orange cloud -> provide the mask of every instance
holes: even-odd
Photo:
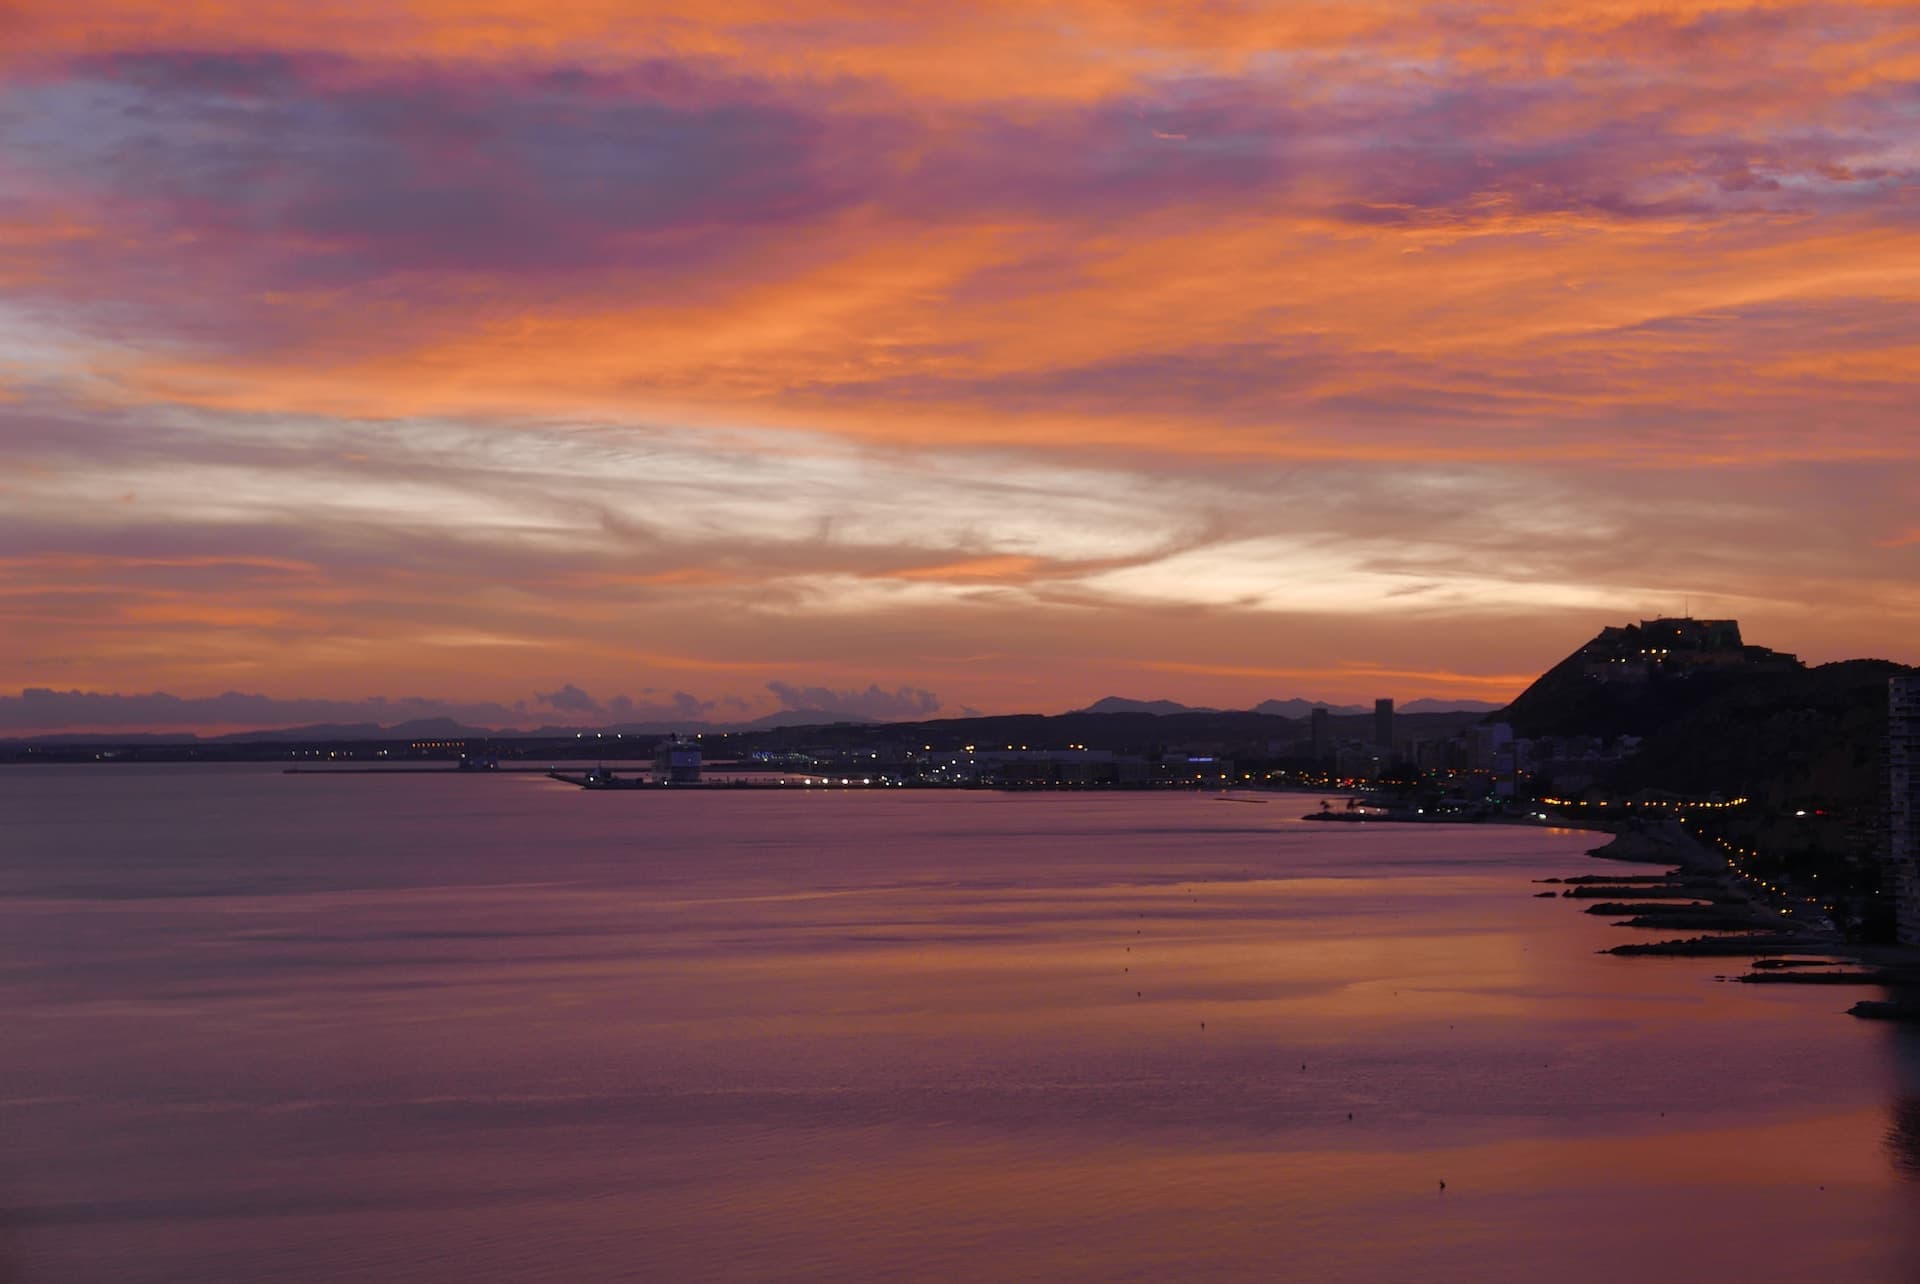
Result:
[[[1573,74],[1599,56],[1657,63],[1689,60],[1697,75],[1762,52],[1789,64],[1808,62],[1794,28],[1828,11],[1797,0],[1597,0],[1546,7],[1516,3],[1477,6],[1468,20],[1446,7],[1361,0],[1268,7],[1116,0],[1062,0],[1038,15],[1027,5],[1002,1],[930,10],[856,0],[719,0],[650,4],[642,12],[613,0],[583,0],[533,7],[516,0],[417,0],[380,6],[317,6],[292,0],[176,6],[149,0],[123,0],[80,13],[54,0],[15,0],[6,19],[8,53],[24,62],[132,48],[305,48],[363,57],[429,57],[483,62],[530,57],[591,63],[646,58],[737,58],[778,77],[878,77],[945,99],[1087,97],[1154,73],[1240,71],[1261,54],[1369,49],[1383,56],[1457,59],[1484,71],[1544,68],[1549,75]],[[1859,74],[1876,61],[1894,63],[1880,74],[1896,76],[1913,43],[1895,28],[1881,35],[1878,60],[1866,40],[1828,32],[1815,67]],[[1861,0],[1851,11],[1897,17],[1911,11],[1907,0]]]
[[[1897,229],[1803,229],[1769,245],[1735,228],[1715,255],[1699,254],[1702,230],[1675,224],[1613,228],[1535,219],[1525,230],[1336,229],[1316,220],[1229,220],[1192,232],[1141,230],[1073,250],[1090,258],[1085,282],[1004,301],[967,299],[964,283],[1012,256],[999,228],[962,228],[931,252],[913,224],[862,226],[859,246],[823,239],[816,265],[695,302],[606,310],[582,304],[471,324],[428,314],[413,330],[443,337],[343,361],[319,350],[280,362],[152,359],[116,363],[115,375],[134,402],[154,397],[224,409],[365,416],[562,414],[793,427],[886,441],[1104,446],[1281,457],[1618,458],[1639,463],[1905,454],[1891,414],[1830,426],[1819,439],[1753,418],[1736,453],[1699,437],[1653,437],[1622,425],[1650,409],[1822,402],[1832,384],[1910,378],[1910,348],[1804,357],[1762,345],[1736,324],[1714,335],[1665,322],[1764,307],[1907,301],[1920,295],[1920,250]],[[1161,374],[1151,395],[1122,399],[1109,391],[1132,365],[1153,372],[1191,352],[1201,363]],[[1356,423],[1352,405],[1404,401],[1416,422],[1440,412],[1456,423],[1438,434],[1383,405],[1373,424]],[[1517,425],[1545,421],[1557,431],[1516,436]],[[1581,365],[1604,351],[1605,374]]]

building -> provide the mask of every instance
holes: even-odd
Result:
[[[1466,764],[1468,769],[1479,772],[1497,773],[1505,766],[1511,768],[1515,739],[1511,723],[1481,723],[1468,728],[1466,735]]]
[[[1326,707],[1316,706],[1310,710],[1310,729],[1312,752],[1315,759],[1324,759],[1332,752],[1332,740],[1330,724],[1330,711]]]
[[[1920,675],[1890,679],[1888,750],[1888,883],[1896,897],[1898,939],[1903,945],[1920,946]]]
[[[1344,742],[1335,749],[1332,761],[1334,771],[1340,778],[1358,780],[1363,779],[1372,780],[1380,777],[1387,765],[1383,756],[1376,747]]]
[[[1394,703],[1392,699],[1376,699],[1374,709],[1374,743],[1384,749],[1390,751],[1394,748]]]

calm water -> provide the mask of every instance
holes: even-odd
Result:
[[[1627,937],[1527,880],[1596,870],[1588,835],[1506,829],[1315,826],[1294,819],[1312,800],[911,794],[585,794],[537,777],[291,777],[255,768],[0,769],[0,1279],[17,1281],[691,1279],[1911,1280],[1920,1266],[1920,1053],[1913,1035],[1841,1015],[1856,991],[1716,984],[1723,961],[1613,959],[1594,950]]]

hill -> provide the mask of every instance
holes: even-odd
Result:
[[[1714,793],[1752,797],[1769,809],[1806,805],[1870,814],[1880,805],[1887,719],[1887,679],[1912,670],[1883,660],[1851,660],[1809,668],[1790,655],[1743,642],[1736,622],[1667,619],[1605,630],[1549,670],[1489,722],[1508,721],[1520,737],[1639,736],[1640,748],[1611,771],[1603,784],[1619,794],[1651,789],[1699,797]]]
[[[1297,698],[1264,700],[1243,712],[1292,719],[1307,719],[1315,708],[1325,708],[1334,717],[1372,717],[1372,705],[1347,705]],[[1186,705],[1170,700],[1138,700],[1109,695],[1083,709],[1071,711],[1076,714],[1145,713],[1164,715],[1192,713],[1241,712]],[[1501,707],[1492,702],[1424,697],[1397,706],[1397,714],[1488,712]]]
[[[1883,786],[1888,715],[1888,678],[1912,672],[1905,666],[1882,660],[1852,660],[1789,672],[1757,674],[1742,682],[1729,682],[1674,711],[1664,723],[1649,730],[1638,752],[1616,769],[1607,783],[1620,793],[1654,787],[1695,796],[1716,792],[1749,796],[1772,810],[1803,805],[1837,809],[1877,810]]]
[[[1138,700],[1116,696],[1106,696],[1083,709],[1071,711],[1072,714],[1103,714],[1140,713],[1157,715],[1218,712],[1212,708],[1189,706],[1170,700]]]
[[[967,746],[1060,749],[1082,745],[1125,753],[1150,752],[1177,745],[1205,745],[1235,755],[1266,757],[1270,747],[1283,754],[1308,736],[1306,721],[1247,711],[1190,711],[1175,713],[1126,712],[988,716],[909,723],[791,727],[756,734],[756,742],[771,747],[895,744],[953,750]],[[1442,738],[1460,733],[1483,715],[1471,712],[1406,714],[1397,719],[1399,735],[1407,739]],[[1362,714],[1333,717],[1333,736],[1364,741],[1372,737],[1372,711]]]
[[[1543,674],[1509,705],[1489,716],[1488,721],[1509,723],[1522,737],[1650,735],[1689,710],[1734,691],[1765,685],[1774,679],[1805,671],[1797,657],[1742,643],[1737,622],[1663,619],[1606,629]]]

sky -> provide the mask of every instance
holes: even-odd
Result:
[[[509,726],[669,717],[720,722],[818,706],[889,718],[1068,709],[1111,693],[1241,708],[1270,697],[1506,699],[1605,625],[1679,613],[1740,619],[1748,639],[1816,661],[1920,653],[1920,4],[1606,0],[1541,3],[724,0],[325,3],[321,0],[12,0],[0,4],[0,731],[250,726],[450,712]]]

